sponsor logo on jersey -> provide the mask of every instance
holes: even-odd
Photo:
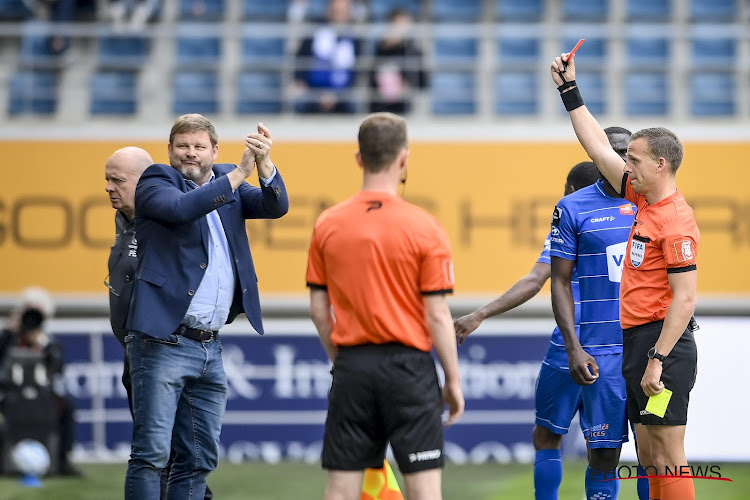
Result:
[[[608,274],[609,280],[612,282],[620,283],[622,276],[624,256],[627,248],[627,242],[622,242],[613,245],[607,246],[606,251]]]
[[[633,208],[631,204],[624,204],[626,205],[621,205],[619,208],[621,214],[628,215],[632,215],[633,213]]]
[[[590,223],[607,222],[614,221],[616,217],[612,216],[608,216],[604,217],[594,218],[590,219]]]
[[[676,257],[678,262],[683,262],[692,260],[694,258],[694,254],[692,250],[691,240],[677,240],[673,245],[675,252]]]
[[[556,206],[555,207],[553,211],[552,222],[552,226],[556,227],[560,225],[562,210],[560,207]]]

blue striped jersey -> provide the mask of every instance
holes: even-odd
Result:
[[[626,200],[609,196],[604,192],[603,183],[600,179],[594,184],[562,198],[556,207],[552,223],[550,256],[576,261],[580,295],[580,342],[585,351],[592,355],[622,353],[622,331],[619,319],[619,291],[625,253],[630,230],[634,222],[635,206]]]
[[[569,370],[567,353],[565,349],[564,341],[561,333],[558,327],[555,327],[552,334],[549,347],[543,363],[560,370]],[[579,288],[579,284],[576,270],[574,270],[571,282],[572,291],[575,303],[575,314],[576,334],[578,332],[580,317]],[[551,265],[550,253],[551,237],[551,232],[545,241],[544,248],[537,262]]]

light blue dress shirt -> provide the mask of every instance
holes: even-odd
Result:
[[[228,241],[218,211],[214,210],[205,216],[209,229],[208,254],[208,260],[204,276],[192,299],[182,323],[187,326],[196,329],[217,331],[226,324],[233,300],[235,285],[235,277],[231,252]],[[276,174],[276,167],[268,179],[260,178],[264,185],[269,186]],[[188,184],[195,189],[201,187],[187,179]],[[216,178],[212,172],[209,182]]]

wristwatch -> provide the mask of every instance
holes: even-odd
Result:
[[[667,356],[660,354],[657,350],[655,346],[649,350],[647,355],[649,359],[656,359],[662,362],[664,362],[664,361],[666,357]]]

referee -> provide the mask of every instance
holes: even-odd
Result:
[[[322,466],[329,471],[324,500],[359,499],[364,468],[381,468],[389,441],[405,482],[406,497],[412,500],[440,500],[444,441],[441,414],[446,402],[451,413],[445,425],[458,421],[464,408],[453,323],[445,297],[454,287],[451,251],[447,235],[437,219],[398,196],[398,185],[405,180],[409,153],[405,120],[391,113],[378,113],[368,116],[359,127],[357,162],[363,170],[362,190],[349,199],[323,212],[316,222],[309,251],[307,283],[310,288],[310,312],[326,352],[333,363],[333,375],[322,455]],[[445,383],[441,392],[435,365],[430,353],[433,344],[445,372]]]
[[[552,62],[551,71],[580,143],[612,186],[618,186],[621,195],[636,205],[637,213],[627,246],[620,292],[620,319],[623,330],[623,375],[626,381],[628,416],[635,424],[640,464],[658,472],[650,481],[650,498],[665,500],[693,500],[695,496],[692,479],[679,477],[681,466],[687,466],[684,442],[689,396],[696,378],[697,350],[692,331],[696,328],[692,319],[697,297],[697,271],[696,264],[699,233],[693,212],[676,186],[676,173],[683,159],[683,147],[676,135],[665,128],[647,128],[632,134],[625,163],[610,147],[605,134],[585,105],[575,81],[574,57],[563,54]],[[672,394],[665,413],[662,418],[645,410],[649,397],[658,395],[667,388]]]

